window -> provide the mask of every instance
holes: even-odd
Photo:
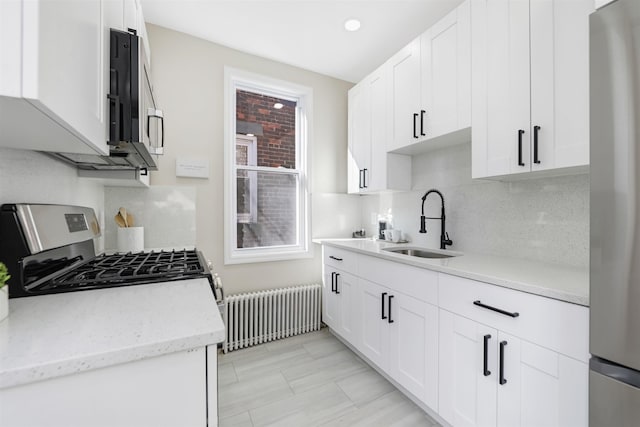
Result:
[[[308,152],[312,90],[308,88],[233,69],[227,68],[225,72],[225,263],[261,262],[305,257],[309,256]]]

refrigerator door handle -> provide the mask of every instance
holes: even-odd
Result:
[[[637,388],[640,388],[640,372],[630,368],[593,356],[592,356],[589,362],[590,370]]]

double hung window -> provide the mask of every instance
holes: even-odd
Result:
[[[311,89],[236,70],[226,69],[225,178],[225,263],[257,262],[305,257],[309,255],[309,220],[308,169],[307,148],[309,141]]]

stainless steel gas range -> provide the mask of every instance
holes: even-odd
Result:
[[[0,258],[7,266],[13,279],[9,281],[9,298],[16,298],[47,294],[156,283],[197,278],[207,278],[210,282],[213,296],[220,306],[223,299],[223,291],[199,250],[154,251],[134,253],[121,253],[96,255],[94,241],[101,231],[95,213],[91,208],[75,206],[36,204],[5,204],[0,207]]]

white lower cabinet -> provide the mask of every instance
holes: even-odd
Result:
[[[105,427],[117,426],[158,427],[188,426],[201,427],[217,425],[216,345],[173,353],[79,373],[0,390],[0,425],[16,427],[25,426],[82,426]]]
[[[484,337],[488,336],[491,343],[495,343],[497,336],[496,330],[444,310],[440,310],[439,325],[439,405],[438,412],[446,421],[455,426],[491,426],[496,424],[496,383],[495,379],[498,373],[493,365],[489,366],[489,360],[496,361],[495,345],[487,345],[487,358],[484,357]],[[488,361],[485,369],[484,360]]]
[[[387,304],[387,297],[389,289],[371,282],[360,279],[360,287],[361,315],[359,322],[362,326],[360,340],[357,344],[357,348],[372,362],[387,372],[389,365],[390,341],[389,336],[390,328],[384,323],[388,322],[388,316],[385,315],[386,309],[383,304]]]
[[[325,271],[323,299],[323,321],[330,327],[348,341],[353,342],[357,339],[357,327],[358,303],[357,298],[357,278],[354,276],[341,270],[334,269],[329,266],[325,266]]]
[[[392,292],[389,301],[390,335],[390,376],[431,408],[436,408],[438,399],[437,389],[438,365],[438,312],[437,307],[398,292]]]
[[[361,313],[360,322],[361,328],[360,341],[357,347],[363,354],[402,386],[430,407],[437,407],[437,324],[438,320],[437,308],[433,305],[396,291],[392,289],[360,278],[359,285],[360,289]]]
[[[474,321],[440,309],[440,348],[439,415],[454,426],[501,426],[505,427],[528,426],[588,426],[587,413],[587,364]]]
[[[452,426],[528,427],[555,426],[588,426],[588,308],[561,301],[344,250],[324,246],[324,265],[323,321],[334,331],[395,382]]]

